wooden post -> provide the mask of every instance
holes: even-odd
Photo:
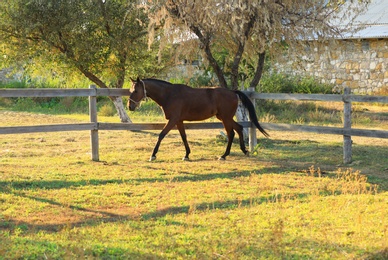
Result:
[[[347,97],[351,94],[351,89],[347,86],[344,90],[344,99],[343,97],[344,105],[344,119],[343,117],[344,123],[344,130],[350,130],[351,128],[351,103],[348,99]],[[352,143],[351,136],[349,135],[344,135],[343,138],[343,162],[344,164],[348,164],[352,162]]]
[[[254,123],[251,123],[251,127],[249,129],[249,151],[252,152],[253,152],[256,145],[257,145],[257,141],[256,128],[253,124]],[[253,92],[256,90],[253,88],[249,88],[248,90],[249,92]],[[250,98],[254,106],[255,108],[255,99]]]
[[[96,90],[96,86],[94,85],[90,85],[89,88],[95,90],[93,95],[89,96],[89,108],[90,122],[95,123],[95,129],[91,130],[91,142],[92,156],[91,156],[93,161],[99,161],[99,141],[98,137],[97,116],[97,103]]]

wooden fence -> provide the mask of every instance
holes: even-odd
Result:
[[[89,97],[89,105],[90,123],[25,126],[7,127],[0,127],[0,134],[14,134],[44,132],[71,131],[79,131],[88,130],[91,134],[91,140],[92,160],[99,161],[99,147],[98,130],[160,130],[164,127],[164,123],[150,123],[134,124],[112,123],[99,123],[97,117],[97,96],[129,96],[130,93],[128,89],[98,89],[93,85],[88,89],[0,89],[0,97],[57,97],[80,96]],[[345,164],[351,163],[352,158],[352,145],[351,136],[358,136],[382,138],[388,138],[388,131],[382,130],[356,129],[351,127],[351,106],[352,102],[363,102],[388,103],[388,96],[373,96],[351,95],[350,89],[346,89],[344,95],[332,94],[273,94],[259,93],[251,91],[246,92],[252,100],[258,99],[281,100],[310,101],[321,101],[344,102],[344,126],[340,128],[338,127],[330,127],[284,124],[261,123],[264,128],[269,130],[313,132],[317,133],[343,135],[343,159]],[[185,123],[187,129],[214,129],[223,128],[222,123]],[[239,122],[245,127],[250,128],[249,135],[249,148],[252,151],[256,144],[256,128],[249,122]]]

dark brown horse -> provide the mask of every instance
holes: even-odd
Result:
[[[245,147],[243,136],[243,127],[233,120],[238,104],[238,96],[248,111],[251,120],[264,136],[269,137],[268,133],[260,126],[252,103],[248,97],[241,91],[233,91],[223,88],[192,88],[188,86],[179,84],[172,84],[164,81],[153,79],[146,79],[142,80],[138,79],[133,81],[133,90],[128,101],[128,106],[129,110],[134,111],[141,101],[148,97],[155,101],[163,109],[167,123],[161,132],[150,159],[150,161],[155,160],[161,142],[170,130],[176,125],[183,141],[186,150],[186,154],[183,160],[189,160],[190,149],[187,140],[183,121],[198,121],[207,119],[215,115],[223,124],[227,133],[228,139],[227,147],[225,153],[219,158],[223,160],[229,155],[233,139],[236,131],[239,135],[240,147],[244,154],[248,153]]]

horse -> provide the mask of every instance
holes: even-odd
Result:
[[[200,121],[215,116],[222,122],[227,134],[228,141],[225,153],[219,159],[224,161],[230,153],[231,146],[236,132],[239,136],[240,148],[245,155],[250,155],[246,149],[243,136],[243,127],[233,119],[238,105],[238,96],[242,103],[248,110],[250,119],[253,123],[266,138],[270,135],[259,125],[253,104],[247,96],[241,91],[217,87],[213,88],[194,88],[181,84],[173,84],[162,80],[154,79],[145,79],[141,80],[139,77],[135,80],[131,79],[133,84],[133,88],[128,101],[127,106],[130,111],[134,111],[140,104],[144,100],[149,98],[155,101],[164,111],[165,117],[168,121],[159,135],[151,156],[150,161],[155,160],[160,144],[164,138],[175,125],[178,129],[185,147],[186,153],[182,160],[189,160],[190,149],[185,131],[184,121]]]

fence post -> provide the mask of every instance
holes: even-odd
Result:
[[[90,85],[89,88],[94,90],[94,94],[90,96],[89,97],[89,108],[90,122],[95,124],[95,128],[92,130],[90,135],[91,139],[92,159],[94,161],[99,161],[99,145],[97,119],[97,103],[96,86],[94,85]]]
[[[256,145],[257,145],[257,141],[256,128],[253,124],[252,122],[251,125],[249,129],[249,151],[252,152],[253,152]],[[251,98],[251,100],[255,109],[256,105],[255,99]],[[253,93],[255,90],[255,89],[250,87],[249,89],[248,87],[248,91]]]
[[[347,86],[344,90],[344,95],[343,99],[344,103],[344,119],[343,117],[344,123],[344,130],[350,130],[351,128],[351,103],[348,98],[348,97],[351,93],[351,89]],[[348,164],[352,162],[352,143],[351,136],[349,135],[344,135],[343,138],[343,162],[344,164]]]

